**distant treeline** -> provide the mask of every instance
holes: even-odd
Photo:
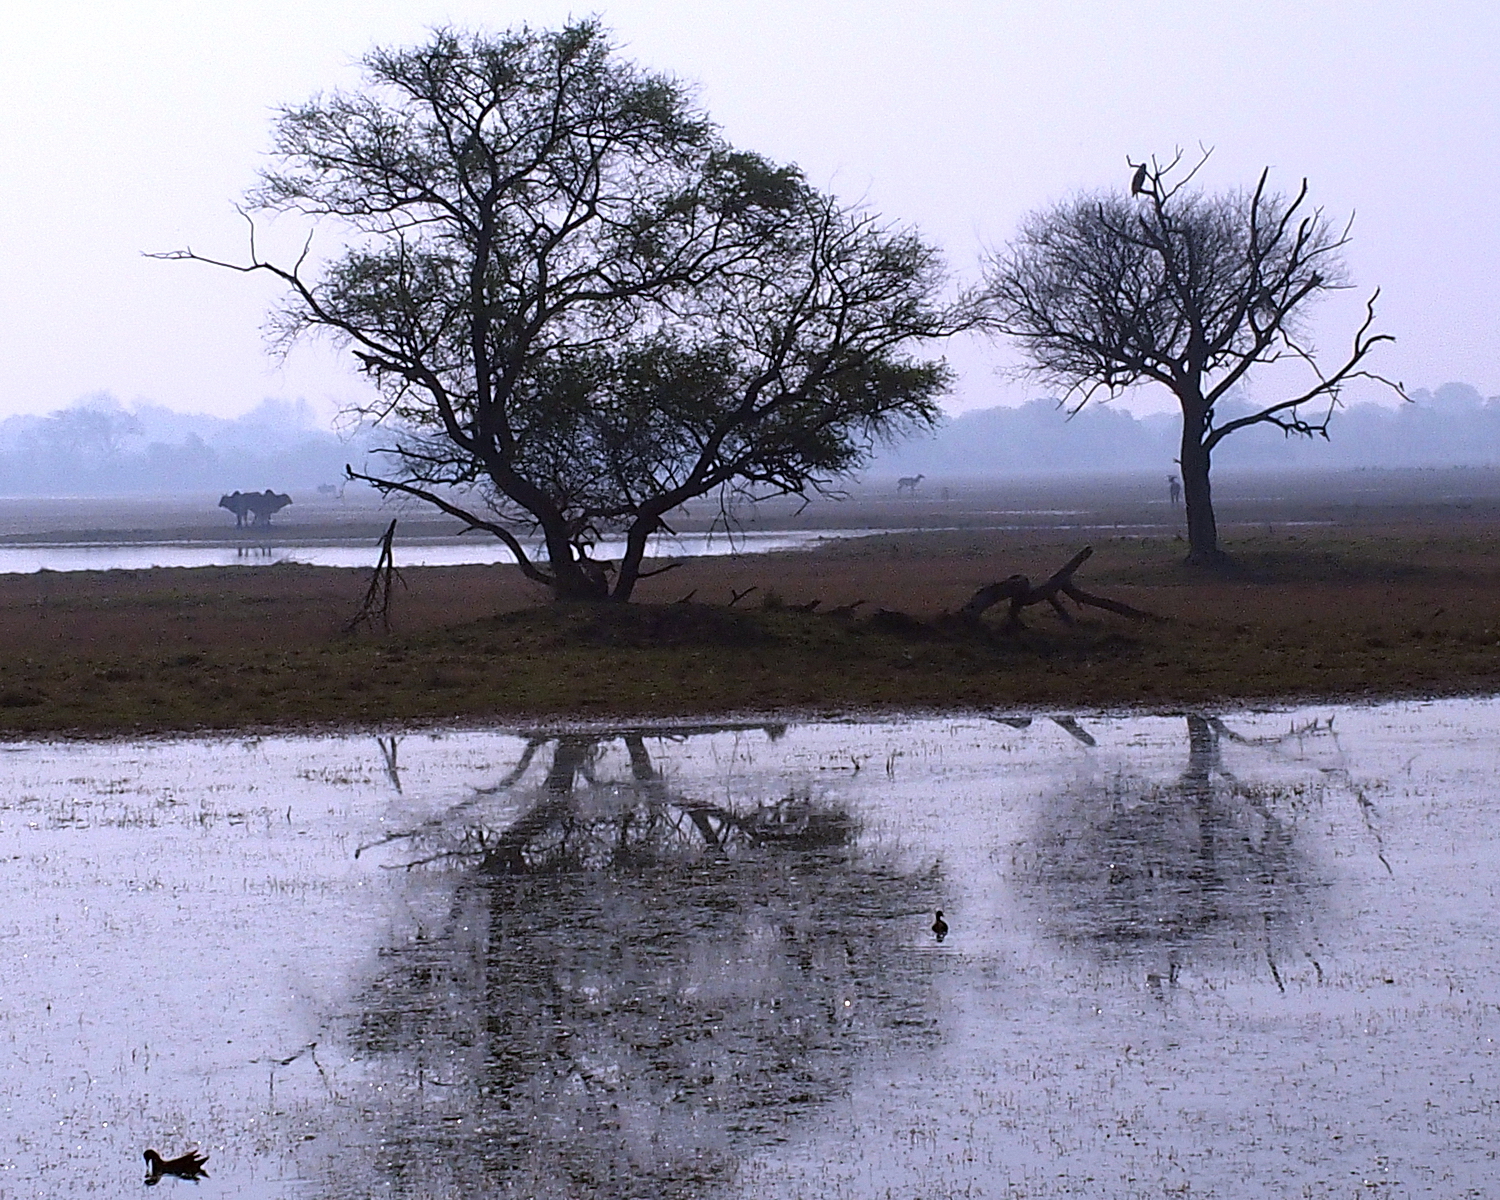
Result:
[[[1036,400],[1019,407],[973,411],[951,419],[934,434],[882,451],[872,470],[898,474],[1011,475],[1092,471],[1175,470],[1181,418],[1166,414],[1138,418],[1109,405],[1089,404],[1071,418],[1051,400]],[[1270,425],[1247,428],[1228,436],[1213,453],[1215,466],[1237,468],[1287,468],[1415,467],[1500,464],[1500,396],[1487,399],[1466,383],[1448,383],[1432,391],[1421,389],[1411,392],[1411,402],[1396,407],[1358,403],[1335,413],[1328,439],[1287,436]],[[1248,406],[1221,405],[1220,422],[1251,411]]]
[[[160,406],[142,405],[129,409],[107,396],[97,396],[43,416],[15,416],[0,422],[0,495],[102,495],[161,492],[305,489],[342,480],[345,462],[362,463],[371,443],[368,430],[346,438],[319,426],[307,403],[269,399],[238,419],[180,413]]]
[[[0,421],[0,495],[101,495],[160,492],[306,489],[342,480],[345,462],[361,466],[385,435],[366,428],[345,436],[321,427],[307,403],[269,399],[242,417],[229,419],[147,405],[128,408],[106,395],[42,416],[17,416]],[[981,476],[1100,471],[1174,471],[1180,419],[1166,414],[1140,418],[1108,405],[1090,404],[1071,418],[1051,400],[1036,400],[1019,407],[976,410],[951,419],[934,434],[881,451],[872,467],[878,473]],[[1244,429],[1227,438],[1214,453],[1219,467],[1417,467],[1459,465],[1500,465],[1500,397],[1485,398],[1469,384],[1448,383],[1434,391],[1414,390],[1411,403],[1393,407],[1360,403],[1335,414],[1329,440],[1290,437],[1269,426]],[[1230,405],[1219,416],[1224,421],[1249,410]]]

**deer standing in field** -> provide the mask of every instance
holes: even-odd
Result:
[[[904,493],[909,493],[914,496],[917,488],[920,483],[925,477],[922,473],[912,477],[902,477],[897,480],[897,489],[898,495]]]

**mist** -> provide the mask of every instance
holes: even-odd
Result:
[[[237,419],[181,412],[151,402],[128,406],[108,394],[97,394],[45,415],[22,415],[0,420],[0,496],[98,496],[304,489],[343,482],[345,463],[363,464],[385,435],[365,425],[341,433],[327,427],[307,402],[270,398]],[[934,433],[880,449],[866,473],[994,478],[1063,474],[1175,471],[1180,422],[1175,414],[1136,415],[1108,404],[1089,404],[1073,415],[1050,399],[1037,399],[1016,407],[992,407],[952,416]],[[1287,436],[1271,426],[1252,426],[1227,438],[1215,452],[1215,466],[1249,470],[1393,468],[1500,465],[1500,396],[1486,398],[1470,384],[1456,382],[1410,392],[1411,402],[1394,407],[1370,403],[1353,404],[1335,414],[1328,439]],[[1219,403],[1220,421],[1251,411],[1249,404]]]
[[[1139,416],[1111,405],[1092,403],[1072,415],[1052,399],[1037,399],[1023,405],[971,411],[952,418],[932,434],[880,450],[872,466],[872,472],[985,477],[1142,471],[1175,472],[1181,418],[1167,413]],[[1238,469],[1291,469],[1423,468],[1500,465],[1500,396],[1486,398],[1470,384],[1456,382],[1410,392],[1410,402],[1395,406],[1361,402],[1335,412],[1327,438],[1288,436],[1271,425],[1250,426],[1229,436],[1214,451],[1214,466]],[[1220,424],[1255,410],[1248,403],[1226,399],[1215,406]]]
[[[346,462],[360,464],[370,451],[372,430],[360,427],[342,435],[322,425],[307,402],[269,398],[237,419],[181,412],[148,402],[128,407],[108,394],[97,394],[45,415],[19,415],[0,421],[0,496],[82,496],[302,489],[341,482]]]

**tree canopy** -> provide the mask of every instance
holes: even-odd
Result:
[[[346,247],[322,268],[262,260],[220,265],[278,276],[289,292],[273,323],[282,342],[324,332],[351,349],[381,397],[358,412],[390,428],[389,471],[351,474],[387,491],[417,496],[504,540],[527,574],[565,598],[630,598],[650,539],[677,505],[706,493],[805,494],[826,490],[866,459],[875,443],[932,423],[950,375],[942,361],[917,357],[915,346],[973,324],[974,305],[944,300],[946,279],[939,255],[914,232],[891,227],[810,187],[798,170],[731,147],[676,81],[620,59],[597,22],[583,21],[552,32],[520,28],[496,36],[440,29],[423,47],[376,50],[365,59],[366,87],[282,110],[276,126],[275,162],[250,200],[252,209],[296,212],[343,233]],[[626,550],[612,581],[590,552],[606,534],[625,535]]]
[[[992,327],[1016,339],[1042,378],[1078,406],[1146,382],[1170,389],[1183,413],[1180,456],[1192,562],[1213,563],[1220,558],[1209,480],[1212,451],[1226,436],[1254,424],[1271,424],[1288,434],[1325,436],[1343,387],[1355,377],[1386,381],[1362,367],[1367,355],[1390,335],[1372,333],[1375,293],[1348,352],[1332,370],[1321,365],[1306,338],[1306,313],[1321,295],[1348,286],[1342,254],[1350,228],[1331,226],[1320,209],[1309,206],[1306,180],[1291,198],[1268,190],[1268,173],[1263,171],[1253,189],[1210,194],[1191,186],[1198,166],[1180,171],[1181,154],[1165,164],[1136,164],[1130,193],[1083,194],[1029,216],[1015,242],[988,262],[987,289]],[[1285,359],[1307,368],[1305,384],[1252,411],[1218,422],[1215,406],[1238,389],[1252,369]]]

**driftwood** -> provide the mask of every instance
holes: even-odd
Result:
[[[1122,603],[1085,591],[1072,581],[1072,575],[1093,553],[1092,546],[1086,546],[1041,585],[1033,587],[1026,576],[1017,574],[979,589],[958,613],[961,617],[977,620],[981,614],[1002,600],[1009,600],[1006,628],[1020,627],[1020,613],[1024,608],[1043,602],[1047,602],[1065,623],[1072,624],[1073,619],[1061,603],[1060,595],[1067,596],[1080,605],[1096,607],[1138,620],[1160,620],[1156,616]]]

